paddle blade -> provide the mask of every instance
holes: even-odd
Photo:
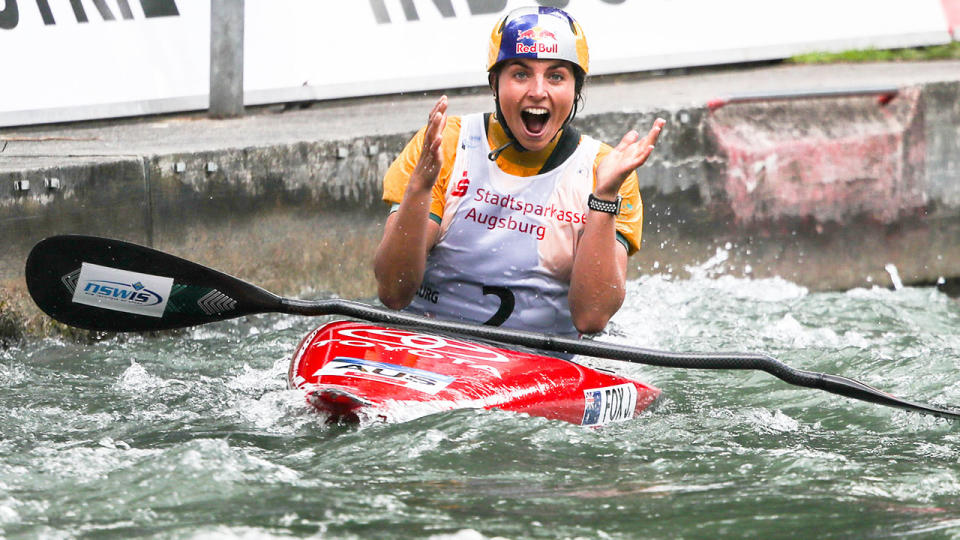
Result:
[[[159,330],[187,327],[251,314],[281,310],[280,298],[260,288],[204,266],[146,247],[122,241],[89,236],[65,235],[47,238],[34,246],[26,262],[25,275],[29,293],[41,310],[64,324],[90,330],[123,332]]]

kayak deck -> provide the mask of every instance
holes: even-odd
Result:
[[[289,387],[306,391],[308,404],[327,414],[330,422],[357,422],[367,420],[402,421],[437,412],[465,408],[498,409],[590,426],[594,426],[631,419],[650,406],[661,393],[658,388],[614,374],[586,367],[571,361],[431,334],[348,321],[336,321],[317,328],[302,341],[292,359],[288,376]]]

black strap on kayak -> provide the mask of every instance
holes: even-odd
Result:
[[[261,313],[279,313],[309,316],[338,315],[391,325],[412,325],[430,330],[553,352],[596,357],[670,368],[723,370],[761,370],[791,385],[823,390],[850,398],[954,420],[960,419],[960,410],[904,400],[847,377],[795,369],[767,355],[755,353],[676,353],[583,339],[575,339],[461,322],[436,320],[342,299],[305,300],[284,298],[231,276],[193,262],[143,246],[116,240],[88,236],[68,235],[48,238],[38,243],[28,256],[25,273],[28,290],[41,310],[64,324],[94,331],[133,332],[181,328]],[[120,310],[118,302],[95,305],[74,302],[75,291],[85,289],[81,269],[86,263],[124,272],[131,272],[173,280],[165,310],[154,316]],[[111,294],[130,277],[124,275],[111,280]],[[140,281],[135,281],[131,287],[143,286]]]

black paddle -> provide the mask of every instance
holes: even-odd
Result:
[[[38,243],[28,257],[25,270],[28,289],[38,306],[51,317],[68,325],[91,330],[118,332],[159,330],[181,328],[266,312],[313,316],[322,315],[340,315],[387,324],[417,326],[440,331],[554,352],[583,355],[665,367],[710,369],[762,370],[792,385],[819,389],[855,399],[951,419],[960,419],[960,411],[903,400],[846,377],[795,369],[767,355],[752,353],[711,354],[699,353],[674,353],[588,340],[580,340],[473,324],[435,320],[339,299],[310,301],[283,298],[231,276],[160,251],[126,242],[89,236],[68,235],[48,238]]]

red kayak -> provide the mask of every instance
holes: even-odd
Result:
[[[306,391],[309,404],[329,415],[330,422],[357,422],[367,420],[402,421],[437,412],[465,408],[500,409],[590,426],[629,420],[651,405],[661,393],[658,388],[610,373],[586,367],[571,361],[430,334],[338,320],[317,328],[302,341],[292,359],[288,377],[290,387]]]

